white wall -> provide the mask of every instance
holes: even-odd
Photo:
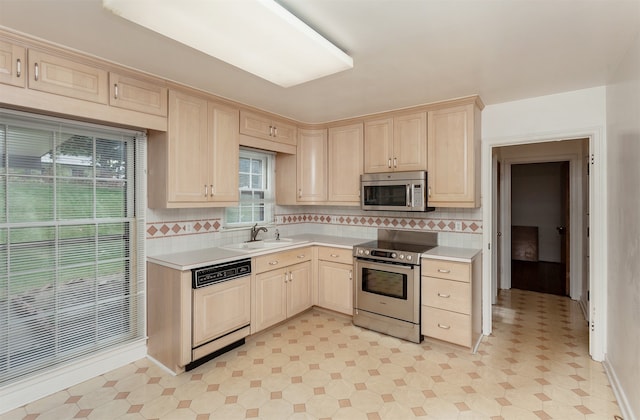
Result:
[[[621,399],[626,399],[626,419],[640,418],[640,164],[640,36],[638,36],[617,71],[614,78],[607,87],[606,105],[607,109],[608,203],[608,297],[610,310],[608,316],[607,363],[617,379],[619,389],[624,394]]]
[[[539,261],[552,262],[561,262],[561,248],[562,236],[558,234],[556,227],[564,225],[564,217],[562,209],[563,193],[563,167],[561,163],[555,162],[551,163],[521,164],[511,166],[511,179],[512,193],[511,197],[512,209],[512,226],[538,226]]]

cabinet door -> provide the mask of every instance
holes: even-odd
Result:
[[[357,204],[360,202],[360,176],[363,172],[363,161],[364,155],[363,146],[363,124],[359,123],[343,127],[334,127],[329,129],[328,146],[328,200],[335,202],[351,202]]]
[[[111,72],[109,75],[109,87],[110,91],[109,102],[111,106],[163,116],[167,116],[167,88],[156,84]]]
[[[208,201],[209,185],[209,168],[207,121],[207,101],[200,98],[194,97],[175,91],[169,91],[168,148],[168,189],[167,194],[169,202],[203,202]]]
[[[418,113],[396,117],[393,124],[394,131],[393,140],[393,159],[392,164],[394,171],[406,171],[427,170],[427,117],[426,112]]]
[[[293,125],[277,120],[272,120],[273,128],[273,136],[277,142],[282,143],[293,145],[295,146],[297,143],[297,127]]]
[[[250,277],[246,276],[199,289],[193,290],[193,334],[192,343],[194,347],[233,331],[240,326],[249,325],[251,320],[250,299]]]
[[[327,197],[327,178],[326,174],[327,162],[327,130],[300,130],[297,148],[297,184],[298,192],[297,201],[302,202],[326,201]]]
[[[208,103],[208,124],[210,149],[207,155],[211,168],[211,178],[209,185],[210,200],[218,202],[237,202],[239,198],[238,176],[239,172],[239,146],[238,123],[239,113],[238,109],[211,102]]]
[[[255,332],[266,328],[284,320],[287,318],[287,289],[285,281],[285,275],[288,271],[285,269],[279,269],[256,275],[256,307],[255,309],[256,319],[251,322],[255,324]]]
[[[473,119],[474,105],[468,105],[453,108],[431,111],[428,115],[428,167],[429,201],[430,205],[444,207],[475,207],[474,165],[475,161],[473,126]]]
[[[25,72],[27,64],[26,59],[26,49],[8,42],[0,41],[0,83],[21,87],[25,87],[26,74]]]
[[[240,112],[240,128],[239,132],[242,134],[265,139],[272,140],[272,121],[268,116],[254,113],[242,110]]]
[[[287,316],[290,317],[295,315],[311,307],[312,305],[311,280],[311,262],[305,262],[288,267],[288,285]]]
[[[353,288],[352,277],[353,269],[352,265],[343,264],[326,261],[319,261],[318,296],[318,305],[322,307],[353,316]]]
[[[364,129],[364,173],[387,172],[392,172],[392,150],[393,128],[393,118],[384,119],[365,122]]]
[[[39,51],[31,49],[27,52],[30,66],[28,88],[55,94],[104,104],[108,103],[108,75],[106,70],[94,67]]]

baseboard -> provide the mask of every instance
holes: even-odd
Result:
[[[611,384],[614,394],[616,398],[621,411],[622,417],[626,420],[639,420],[632,411],[629,401],[624,391],[621,386],[614,369],[605,354],[605,359],[603,363],[604,368],[607,375]]]
[[[12,383],[0,388],[0,415],[39,399],[70,387],[145,357],[147,352],[146,338],[137,342],[128,344],[81,360],[67,365],[52,369],[44,373],[32,376],[27,379]]]

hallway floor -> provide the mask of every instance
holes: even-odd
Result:
[[[568,298],[512,289],[501,291],[498,304],[494,308],[494,333],[484,338],[477,354],[471,354],[469,350],[427,339],[420,346],[353,326],[348,318],[318,310],[309,311],[279,326],[251,337],[246,344],[180,376],[171,376],[148,360],[143,359],[5,414],[0,419],[65,419],[78,418],[101,419],[295,419],[411,419],[611,419],[620,412],[602,365],[589,359],[587,325],[577,304]]]

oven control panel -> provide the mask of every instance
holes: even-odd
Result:
[[[388,261],[413,265],[419,264],[420,260],[420,256],[418,253],[410,252],[387,250],[373,249],[354,247],[354,257],[359,258],[364,258],[382,261]]]

